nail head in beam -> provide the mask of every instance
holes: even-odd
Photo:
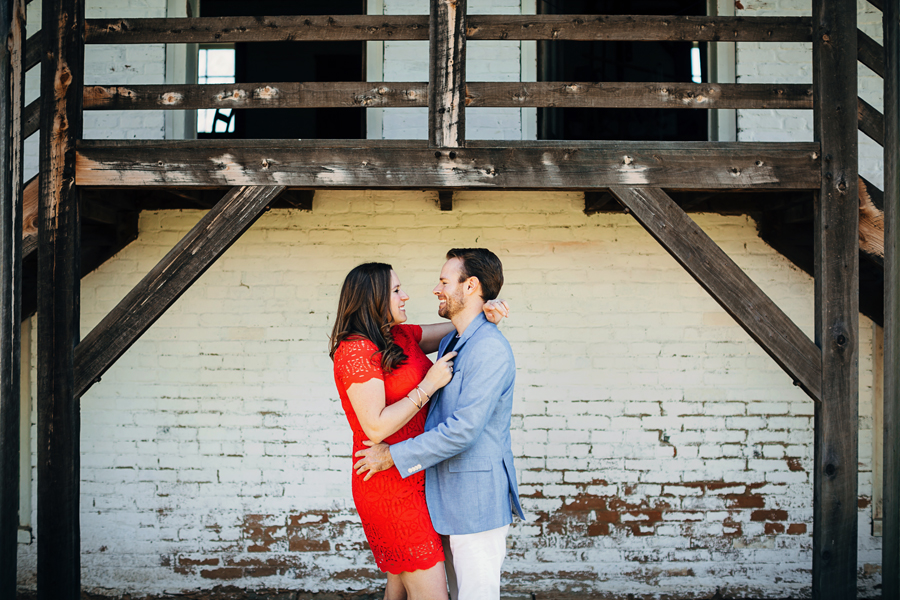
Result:
[[[859,260],[857,113],[853,109],[858,105],[857,6],[853,0],[819,0],[813,3],[813,26],[814,136],[822,146],[821,181],[815,224],[815,290],[816,342],[822,353],[822,383],[821,402],[816,404],[814,423],[812,580],[812,596],[820,600],[856,598],[858,557],[858,436]]]

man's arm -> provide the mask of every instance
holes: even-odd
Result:
[[[389,468],[395,464],[404,478],[463,452],[476,440],[483,430],[503,393],[514,381],[514,360],[508,346],[496,337],[478,340],[477,356],[471,356],[466,372],[456,375],[464,377],[457,406],[450,418],[427,432],[389,447],[382,443],[356,453],[361,459],[354,465],[359,475],[366,472],[366,480],[375,473]]]

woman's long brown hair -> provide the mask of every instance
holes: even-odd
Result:
[[[341,342],[349,338],[358,337],[367,339],[375,344],[382,356],[381,363],[383,371],[390,372],[407,358],[400,346],[394,343],[391,333],[392,319],[390,304],[392,266],[384,263],[365,263],[354,268],[346,277],[341,290],[335,323],[330,340],[330,355],[333,361],[334,355]]]

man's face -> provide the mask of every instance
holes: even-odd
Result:
[[[443,267],[440,274],[440,281],[433,291],[439,301],[438,315],[449,320],[464,309],[466,298],[464,292],[466,281],[460,282],[462,260],[454,257],[448,260]]]

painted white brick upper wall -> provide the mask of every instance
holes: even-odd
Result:
[[[584,216],[581,194],[456,192],[453,212],[438,211],[434,192],[316,192],[314,212],[278,210],[268,213],[206,273],[82,399],[82,493],[83,577],[88,589],[143,593],[205,588],[214,584],[312,590],[376,589],[380,582],[350,498],[350,435],[334,385],[326,346],[343,277],[356,264],[374,260],[392,262],[411,298],[408,307],[411,322],[435,322],[435,304],[430,292],[449,246],[488,246],[504,263],[506,282],[502,294],[512,305],[512,315],[501,327],[516,353],[517,379],[513,419],[513,440],[524,507],[538,519],[513,526],[503,585],[508,592],[694,595],[721,587],[755,597],[798,597],[809,590],[813,405],[713,300],[627,215]],[[761,241],[750,218],[697,215],[696,220],[805,332],[813,332],[813,281]],[[83,281],[82,332],[94,326],[200,217],[200,212],[142,213],[139,239]],[[874,596],[881,543],[868,535],[871,508],[860,509],[862,587]],[[871,432],[871,326],[862,320],[861,447]],[[34,583],[34,545],[20,552],[20,582],[28,587]],[[870,451],[861,453],[861,507],[871,494]]]

